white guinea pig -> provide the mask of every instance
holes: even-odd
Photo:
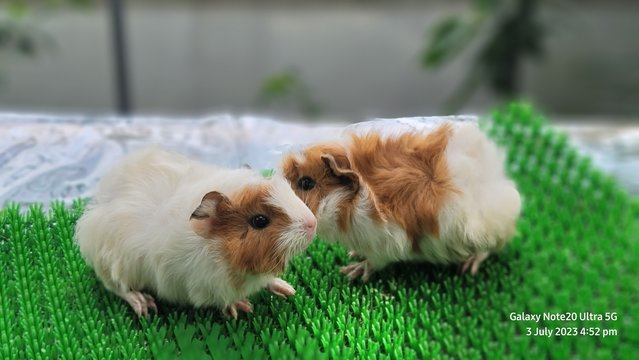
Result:
[[[362,256],[366,260],[341,268],[351,280],[361,277],[366,282],[371,272],[382,268],[391,262],[420,260],[438,264],[460,263],[462,272],[470,268],[473,275],[490,252],[499,250],[512,238],[520,211],[520,197],[514,183],[506,177],[504,170],[504,155],[480,130],[475,122],[455,124],[446,122],[429,131],[408,131],[401,134],[384,135],[378,130],[351,134],[341,143],[319,143],[285,156],[282,163],[282,171],[298,195],[317,216],[319,239],[338,242],[352,251],[348,254]]]
[[[127,301],[138,315],[146,315],[150,309],[157,311],[153,296],[142,291],[148,291],[167,301],[200,306],[218,306],[235,319],[238,310],[249,312],[253,310],[246,297],[265,287],[279,296],[293,295],[295,291],[290,285],[278,277],[291,257],[307,248],[315,234],[316,218],[295,194],[286,180],[277,176],[266,179],[251,169],[222,169],[192,161],[178,154],[152,147],[131,154],[102,179],[92,202],[77,224],[76,237],[81,253],[108,289]]]

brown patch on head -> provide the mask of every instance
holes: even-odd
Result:
[[[439,236],[438,214],[446,198],[452,193],[457,192],[451,181],[444,153],[453,130],[448,123],[427,134],[408,133],[395,137],[382,138],[378,132],[373,132],[363,135],[352,135],[352,145],[350,157],[354,170],[358,173],[374,195],[375,201],[383,214],[403,227],[413,242],[413,248],[417,250],[417,241],[425,234]]]
[[[352,170],[351,163],[343,147],[336,144],[318,144],[305,149],[299,158],[295,155],[287,155],[282,164],[283,175],[290,183],[297,196],[307,205],[316,216],[321,201],[334,191],[343,190],[346,195],[338,206],[338,225],[342,231],[346,231],[351,221],[355,198],[360,188],[360,182],[359,175]]]
[[[243,274],[281,273],[284,269],[286,261],[285,249],[281,249],[278,245],[281,235],[291,223],[289,216],[279,208],[268,203],[269,191],[269,186],[265,184],[246,188],[230,198],[218,192],[209,192],[204,196],[200,205],[193,213],[191,217],[191,227],[199,235],[213,241],[220,241],[222,250],[231,267],[236,271]],[[265,218],[258,218],[261,214]]]

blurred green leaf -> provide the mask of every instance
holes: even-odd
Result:
[[[32,38],[27,36],[23,36],[19,38],[18,38],[16,42],[16,47],[20,53],[21,53],[28,56],[34,56],[36,53],[36,49],[35,40]]]
[[[46,33],[31,25],[26,24],[21,21],[0,21],[0,51],[8,51],[22,56],[33,57],[37,55],[43,49],[54,44],[53,39]]]
[[[501,0],[474,0],[473,4],[475,9],[476,9],[483,12],[493,12],[501,6],[503,5]]]
[[[286,95],[290,93],[298,81],[296,73],[290,72],[282,72],[273,74],[263,80],[262,84],[261,93],[267,97],[272,98]]]
[[[480,21],[474,20],[464,20],[460,17],[452,16],[442,20],[433,28],[430,39],[429,44],[422,55],[422,65],[426,67],[434,67],[439,66],[448,61],[464,49],[476,34]]]
[[[443,66],[468,47],[473,40],[478,40],[472,63],[466,77],[448,101],[450,107],[445,110],[455,112],[469,99],[477,88],[482,85],[488,86],[493,92],[504,99],[517,99],[520,89],[522,63],[529,58],[539,58],[543,53],[544,29],[539,17],[539,8],[543,2],[539,0],[474,0],[471,7],[459,14],[445,18],[434,27],[421,57],[421,62],[424,67],[434,67]]]
[[[478,65],[485,74],[489,84],[495,93],[507,99],[515,97],[519,93],[520,83],[520,70],[523,60],[527,57],[533,57],[537,58],[542,56],[544,31],[536,16],[539,0],[519,0],[516,7],[506,12],[498,18],[492,35],[482,47],[477,58]]]
[[[320,107],[313,99],[308,87],[301,78],[299,72],[295,69],[290,69],[268,75],[262,82],[257,99],[258,106],[268,108],[293,108],[303,115],[310,117],[317,116],[320,112]]]
[[[29,13],[29,8],[24,1],[11,1],[6,7],[7,13],[10,18],[15,19],[21,19],[27,17]]]
[[[21,0],[9,0],[0,4],[0,51],[2,51],[28,57],[35,57],[44,49],[54,44],[54,39],[45,32],[40,29],[31,19],[33,14],[39,11],[46,11],[65,6],[86,6],[94,4],[96,0],[41,0],[37,1]]]

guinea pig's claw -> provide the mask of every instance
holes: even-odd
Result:
[[[471,275],[475,275],[477,273],[482,262],[488,257],[489,253],[485,252],[480,253],[469,257],[460,267],[460,274],[464,274],[469,268]]]
[[[267,285],[267,289],[272,293],[276,295],[284,298],[288,296],[295,295],[296,291],[290,284],[279,278],[277,278]]]
[[[354,259],[352,258],[358,257],[358,255],[356,251],[352,250],[348,252],[348,258],[350,259]]]
[[[473,258],[472,256],[469,258],[461,264],[459,268],[459,272],[460,274],[464,274],[468,269],[472,263]]]
[[[365,260],[360,262],[351,264],[343,267],[340,270],[341,273],[345,274],[350,281],[354,281],[358,278],[361,278],[362,282],[366,282],[369,280],[371,272],[369,268],[368,262]]]
[[[244,299],[232,304],[228,305],[224,308],[224,314],[228,317],[232,317],[233,319],[237,319],[238,315],[238,310],[240,310],[247,313],[252,313],[252,306],[250,302],[248,300]]]
[[[152,296],[141,292],[135,291],[131,291],[124,295],[125,299],[130,305],[138,316],[142,316],[146,317],[148,314],[150,309],[157,313],[157,307]]]
[[[147,302],[147,306],[149,310],[150,308],[156,314],[158,313],[158,309],[157,306],[154,301],[154,298],[147,294],[143,294]]]

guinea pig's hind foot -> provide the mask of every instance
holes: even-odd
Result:
[[[228,317],[232,317],[233,319],[237,319],[238,315],[238,310],[248,313],[252,313],[252,306],[248,299],[243,299],[229,305],[226,305],[223,311],[224,315]]]
[[[350,264],[346,266],[340,268],[340,272],[346,275],[350,281],[354,281],[358,278],[361,278],[362,282],[367,282],[369,279],[372,272],[373,272],[367,260],[359,262]]]
[[[157,313],[157,307],[155,303],[154,298],[150,295],[137,291],[130,291],[122,296],[130,305],[138,316],[147,316],[149,312],[149,309]]]
[[[267,285],[267,289],[272,293],[278,296],[283,297],[293,295],[297,292],[290,284],[283,280],[279,278],[275,278],[272,282]]]
[[[471,275],[475,275],[477,273],[482,262],[489,256],[489,252],[484,252],[477,254],[470,257],[463,263],[461,264],[460,269],[461,274],[465,273],[469,268]]]

